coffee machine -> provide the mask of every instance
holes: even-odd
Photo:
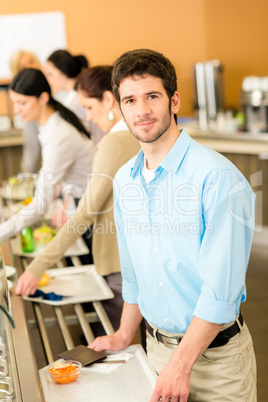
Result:
[[[218,113],[224,113],[224,102],[222,76],[223,67],[219,60],[199,62],[195,64],[193,68],[194,74],[194,92],[195,98],[194,105],[194,109],[198,116],[200,130],[213,129],[216,125]]]
[[[241,92],[240,95],[240,104],[243,110],[245,118],[245,123],[244,130],[251,133],[257,133],[268,132],[268,77],[247,76],[243,79]]]

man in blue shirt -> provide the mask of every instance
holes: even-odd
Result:
[[[115,218],[123,282],[123,293],[124,305],[120,328],[114,335],[98,338],[89,346],[97,350],[121,350],[130,344],[143,316],[146,321],[148,358],[159,375],[150,402],[163,401],[233,402],[256,401],[256,365],[252,342],[248,329],[240,312],[240,304],[246,300],[245,276],[254,232],[254,194],[247,181],[232,163],[216,152],[199,144],[190,138],[186,132],[178,130],[174,117],[180,106],[175,70],[169,60],[159,53],[144,48],[125,53],[116,62],[113,74],[113,89],[123,116],[131,132],[140,142],[142,150],[117,172],[114,182]]]

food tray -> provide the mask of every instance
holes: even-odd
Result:
[[[44,250],[45,247],[39,248],[32,252],[23,252],[21,245],[20,237],[18,235],[16,238],[10,241],[12,254],[14,255],[24,257],[30,257],[35,258],[40,252]],[[90,253],[88,248],[81,237],[76,240],[76,242],[65,252],[64,256],[67,257],[83,255]]]
[[[54,292],[59,295],[66,296],[61,301],[45,300],[41,298],[36,298],[24,296],[25,301],[26,300],[57,306],[69,304],[73,304],[86,302],[99,301],[110,299],[114,297],[114,295],[104,278],[98,275],[94,265],[83,265],[83,266],[59,268],[46,270],[46,272],[51,278],[47,285],[40,287],[39,289],[46,293]]]
[[[157,376],[149,364],[147,357],[145,353],[140,345],[132,345],[123,351],[133,354],[133,357],[127,362],[108,374],[89,371],[86,367],[82,369],[80,374],[77,380],[68,384],[56,384],[49,375],[46,367],[42,368],[39,372],[46,402],[51,402],[55,401],[60,402],[86,401],[117,402],[148,402],[152,394]]]

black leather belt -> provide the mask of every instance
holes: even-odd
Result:
[[[240,328],[236,320],[231,326],[226,329],[219,332],[219,333],[207,348],[213,348],[217,347],[222,346],[228,343],[229,339],[230,339],[240,332]],[[149,323],[145,321],[146,327],[147,332],[159,342],[163,343],[167,347],[171,348],[175,345],[178,345],[182,338],[183,337],[170,337],[165,335],[158,330],[155,330]],[[241,311],[240,313],[238,319],[242,327],[244,322],[243,317]]]

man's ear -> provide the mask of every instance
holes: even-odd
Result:
[[[171,110],[172,114],[177,114],[180,108],[180,98],[178,92],[176,91],[172,97],[171,100]]]
[[[41,105],[44,105],[48,103],[49,99],[49,94],[47,92],[43,92],[39,97],[39,98]]]

